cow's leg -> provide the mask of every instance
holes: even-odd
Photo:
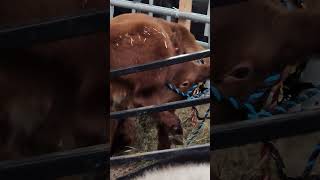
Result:
[[[123,141],[125,145],[131,145],[134,141],[136,133],[136,118],[134,117],[130,117],[125,120],[120,127],[120,132],[122,135]]]
[[[158,149],[160,150],[165,149],[169,149],[171,145],[171,143],[169,137],[169,132],[168,128],[163,125],[164,124],[159,123],[158,128]]]
[[[153,116],[156,116],[157,119],[159,119],[158,130],[158,141],[159,139],[158,149],[165,149],[170,148],[171,143],[169,138],[169,134],[174,135],[172,136],[179,135],[183,135],[183,131],[180,123],[180,119],[174,114],[174,110],[170,111],[166,111],[154,114]]]
[[[110,144],[110,149],[113,149],[113,146],[117,131],[119,125],[118,121],[114,119],[110,119],[109,124],[108,122],[109,126],[109,139],[107,139],[107,142],[111,143]]]
[[[134,116],[129,118],[125,119],[120,122],[118,122],[117,128],[114,133],[111,141],[113,142],[111,146],[111,154],[113,154],[122,150],[125,146],[129,146],[132,145],[136,136],[136,124]]]
[[[4,112],[1,108],[0,117],[0,127],[4,129],[0,132],[0,159],[3,160],[11,160],[18,159],[22,157],[22,152],[21,152],[23,145],[22,147],[22,142],[24,142],[24,137],[26,136],[18,136],[18,134],[13,132],[17,132],[17,128],[14,127],[10,124],[10,120],[7,112]],[[20,137],[20,141],[18,141],[19,139]]]
[[[74,124],[75,134],[74,134],[77,146],[86,147],[84,146],[89,146],[106,143],[109,139],[107,136],[107,123],[106,119],[103,115],[103,111],[100,110],[102,109],[97,107],[98,110],[89,110],[89,111],[84,108],[81,108],[77,117],[77,121]]]

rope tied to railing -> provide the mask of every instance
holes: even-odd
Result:
[[[205,87],[205,82],[204,82],[200,85],[195,83],[185,92],[183,92],[173,84],[172,83],[168,83],[167,86],[168,88],[184,98],[188,100],[198,98],[205,95],[210,91],[209,88]],[[192,106],[192,111],[195,112],[197,120],[199,121],[200,119],[200,122],[198,122],[198,126],[195,130],[191,132],[191,134],[187,139],[187,145],[190,145],[200,132],[203,129],[206,119],[209,119],[210,105],[208,108],[204,116],[202,117],[200,117],[198,109],[196,107]],[[193,121],[194,117],[194,115],[192,118]]]

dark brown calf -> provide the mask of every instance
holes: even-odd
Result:
[[[110,61],[111,69],[126,67],[137,64],[141,64],[181,54],[189,53],[204,50],[201,46],[197,44],[194,37],[187,29],[180,25],[173,23],[166,22],[165,20],[155,18],[142,14],[125,14],[116,17],[111,21],[110,36]],[[204,64],[199,64],[194,61],[153,70],[122,76],[111,80],[111,89],[110,93],[111,101],[118,106],[117,110],[138,107],[153,105],[157,105],[172,101],[180,100],[182,98],[166,87],[166,83],[172,83],[183,91],[187,90],[195,82],[199,82],[209,78],[209,71],[210,67],[208,59],[204,59]],[[153,117],[159,120],[159,149],[167,148],[171,147],[168,141],[168,133],[178,134],[182,134],[179,118],[173,112],[166,112],[154,113]],[[123,123],[128,122],[125,119]],[[126,131],[124,128],[120,131]]]
[[[264,81],[266,77],[272,73],[281,73],[284,80],[286,75],[285,68],[305,60],[305,56],[319,53],[320,49],[320,39],[316,37],[320,29],[320,14],[316,12],[306,11],[303,9],[299,9],[289,12],[269,1],[249,0],[248,2],[244,2],[230,6],[218,7],[213,11],[213,15],[216,19],[213,24],[214,28],[213,40],[215,45],[215,62],[214,66],[219,68],[214,69],[213,73],[214,81],[225,96],[233,96],[243,101],[252,93],[256,90],[265,87]],[[241,113],[229,113],[227,103],[218,103],[213,110],[215,117],[215,123],[219,123],[229,121],[241,120],[245,116]],[[259,104],[258,108],[265,104]]]
[[[95,34],[32,46],[22,49],[16,49],[12,50],[0,49],[1,62],[0,69],[1,100],[0,105],[1,123],[0,138],[0,151],[1,159],[12,159],[79,147],[104,143],[106,139],[106,122],[104,117],[106,96],[106,81],[105,83],[107,37],[107,33],[97,33]],[[0,8],[1,13],[0,25],[10,26],[37,22],[57,16],[75,15],[90,9],[105,9],[105,1],[95,0],[86,2],[74,0],[60,1],[12,1],[0,1]]]

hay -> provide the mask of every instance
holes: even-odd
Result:
[[[131,150],[125,152],[121,152],[121,155],[126,155],[147,152],[153,151],[157,150],[158,140],[157,133],[156,124],[151,117],[147,116],[142,116],[137,118],[137,131],[138,133],[136,137],[136,142],[132,146]],[[183,129],[183,140],[185,144],[187,139],[190,135],[193,130],[198,126],[193,127],[191,121],[191,107],[187,107],[189,108],[177,109],[175,113],[179,116]],[[152,162],[143,161],[145,162],[136,162],[131,164],[127,164],[123,166],[110,167],[110,178],[111,180],[116,178],[138,170],[146,166]],[[210,143],[210,119],[207,119],[203,128],[200,132],[196,137],[191,145],[197,145],[201,144]],[[201,116],[203,116],[208,109],[210,105],[199,105],[201,106],[196,106]],[[173,145],[171,148],[182,148],[187,146],[185,145]]]

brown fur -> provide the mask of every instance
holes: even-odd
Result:
[[[187,29],[180,25],[155,18],[142,14],[126,14],[115,17],[111,22],[110,26],[110,63],[111,69],[115,69],[132,65],[145,63],[181,54],[189,53],[204,50],[201,46],[197,44],[194,37]],[[173,83],[183,91],[190,87],[192,83],[202,81],[208,78],[210,65],[207,58],[204,64],[198,64],[193,61],[181,64],[133,74],[122,76],[111,80],[111,90],[110,95],[112,103],[123,104],[118,109],[125,109],[129,108],[153,105],[157,105],[172,101],[180,100],[181,98],[166,87],[167,82]],[[179,118],[172,112],[162,112],[152,114],[154,118],[159,119],[159,149],[168,148],[170,147],[168,136],[168,132],[182,134]],[[127,131],[125,128],[120,131]]]

